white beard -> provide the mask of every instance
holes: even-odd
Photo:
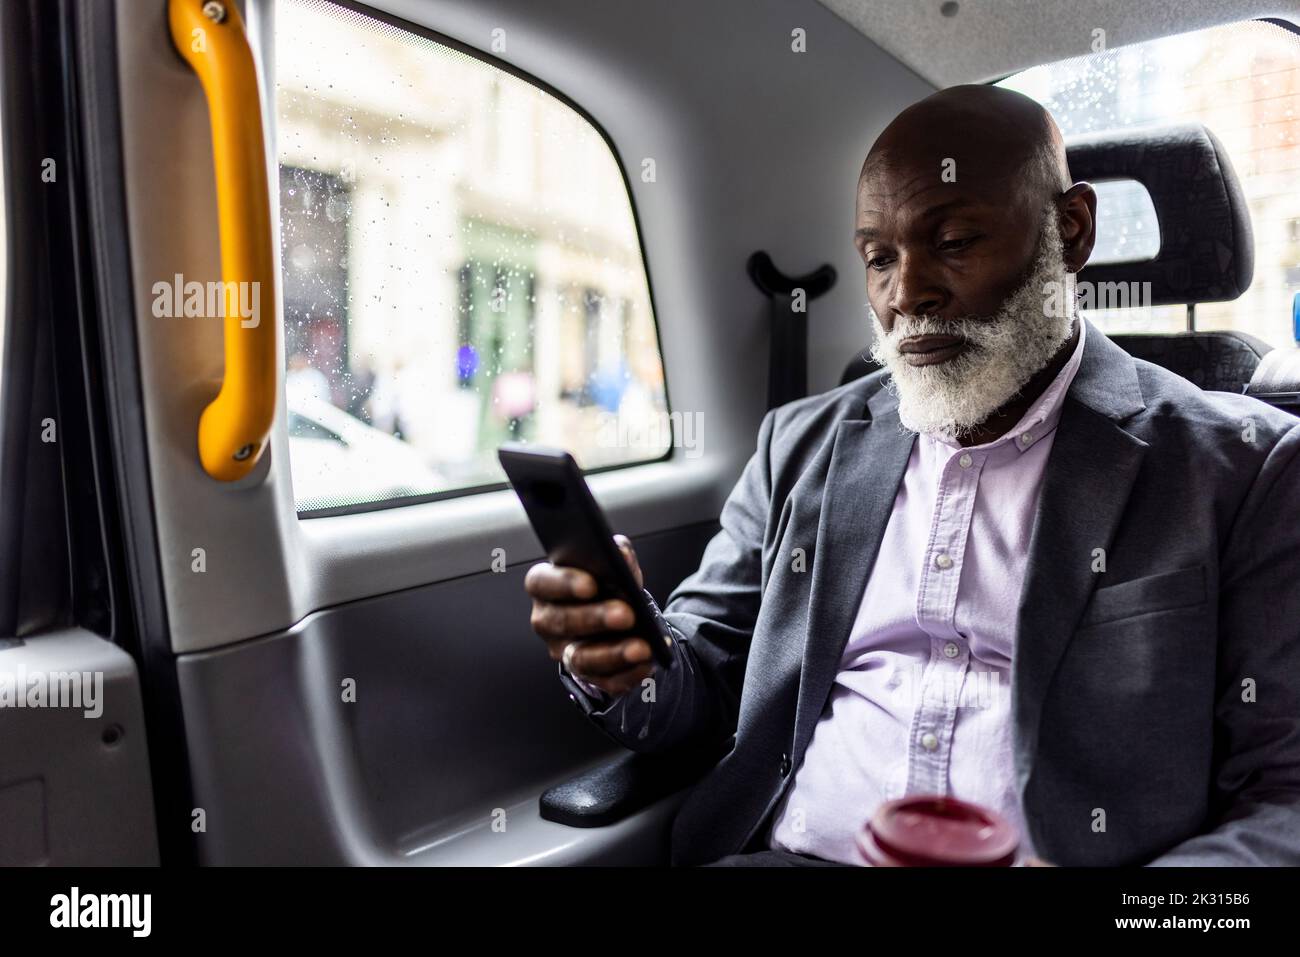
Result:
[[[1066,270],[1055,203],[1049,203],[1041,223],[1038,251],[1028,278],[992,317],[949,320],[910,315],[898,317],[887,335],[873,309],[870,313],[876,336],[870,351],[872,359],[887,368],[893,378],[888,388],[899,396],[899,416],[904,427],[917,433],[936,433],[956,441],[967,436],[1015,396],[1037,372],[1044,368],[1071,336],[1075,314],[1075,276]],[[968,346],[956,357],[940,364],[912,367],[898,349],[902,339],[923,334],[943,334],[963,338]]]

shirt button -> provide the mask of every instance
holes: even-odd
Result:
[[[922,736],[921,741],[922,746],[927,750],[932,751],[938,747],[938,738],[932,733],[928,732]]]
[[[1033,439],[1032,435],[1029,433],[1022,433],[1019,437],[1019,441],[1022,446],[1027,447],[1032,443]]]
[[[969,453],[963,453],[959,459],[959,464],[962,469],[969,469],[973,463],[973,459]]]
[[[788,754],[782,753],[780,760],[780,774],[783,778],[789,775],[791,768],[791,761]]]
[[[954,642],[948,642],[945,646],[943,652],[946,657],[951,659],[957,657],[960,653],[959,647]]]
[[[951,567],[953,563],[951,557],[946,553],[940,552],[942,553],[937,554],[934,560],[935,566],[941,569],[947,569]]]

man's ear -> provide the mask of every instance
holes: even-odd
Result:
[[[1057,202],[1060,218],[1065,262],[1070,272],[1078,273],[1087,262],[1095,245],[1096,231],[1096,192],[1089,183],[1081,182],[1075,184],[1058,198]]]

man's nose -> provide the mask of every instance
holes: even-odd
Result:
[[[946,300],[945,292],[935,283],[933,275],[923,260],[916,256],[899,256],[894,275],[894,284],[890,301],[890,309],[896,315],[935,315],[941,310]]]

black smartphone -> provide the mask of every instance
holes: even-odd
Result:
[[[672,663],[671,638],[667,628],[655,614],[618,547],[605,516],[592,495],[579,467],[567,451],[508,443],[498,449],[498,458],[552,564],[580,568],[596,578],[599,599],[618,598],[630,604],[636,620],[630,631],[648,640],[655,661],[666,667]]]

